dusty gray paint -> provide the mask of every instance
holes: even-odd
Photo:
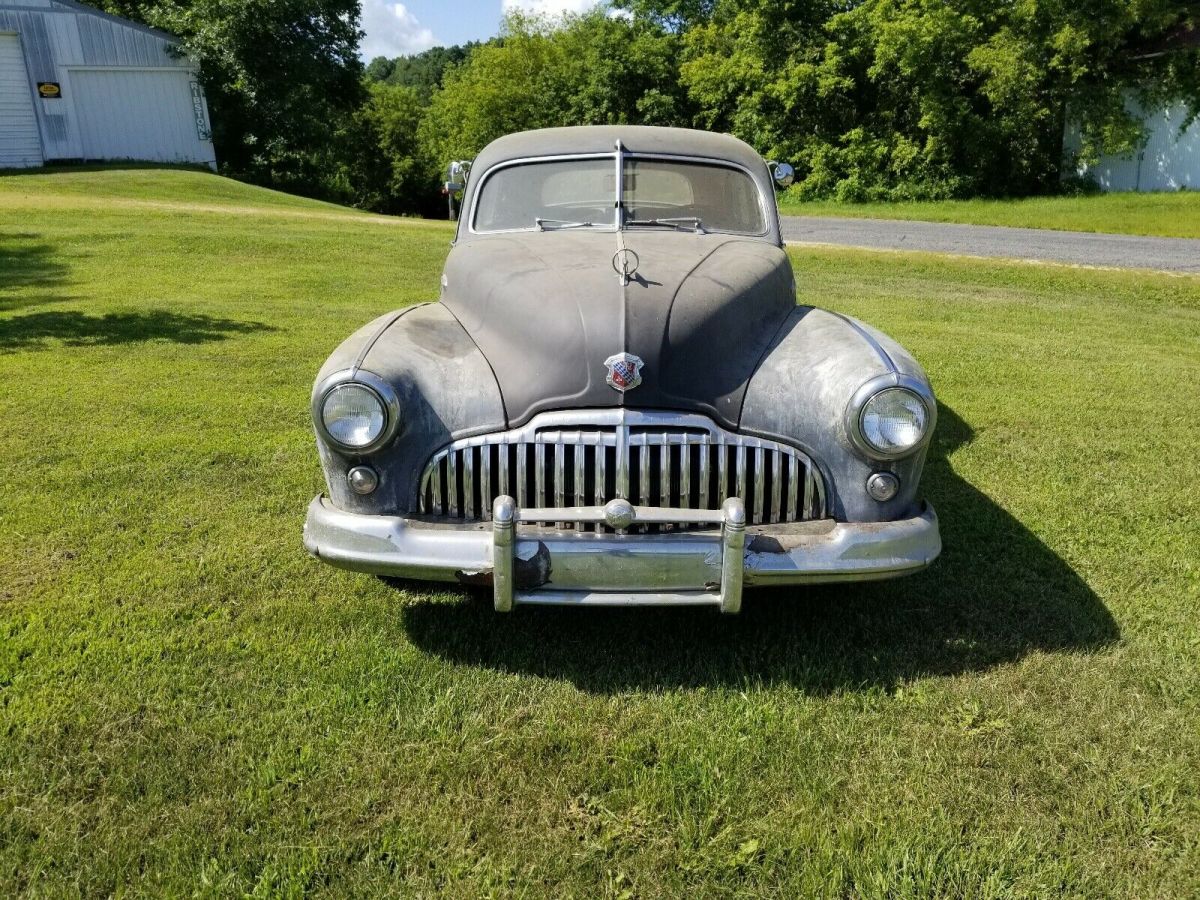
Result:
[[[805,450],[821,468],[830,508],[837,520],[869,523],[920,515],[917,487],[926,449],[893,464],[870,461],[853,449],[845,425],[847,407],[856,391],[871,379],[889,374],[929,384],[914,359],[891,339],[856,320],[811,307],[796,307],[792,266],[771,234],[761,238],[629,228],[619,236],[641,258],[636,279],[624,286],[611,266],[619,235],[609,231],[538,231],[470,236],[459,241],[447,259],[442,301],[368,323],[335,352],[317,380],[356,365],[389,381],[400,395],[406,422],[394,443],[370,457],[385,478],[381,489],[368,500],[348,493],[343,476],[356,459],[321,447],[334,505],[349,512],[413,512],[417,481],[430,454],[455,438],[516,427],[538,411],[621,406],[699,412],[730,428],[785,441]],[[507,159],[536,154],[608,152],[619,136],[630,150],[727,157],[768,177],[766,167],[746,145],[725,136],[661,129],[589,128],[534,132],[503,139],[480,153],[467,190],[468,201],[481,169]],[[605,384],[604,358],[625,350],[644,359],[643,385],[622,395]],[[884,468],[899,474],[903,486],[899,497],[881,505],[865,495],[866,476]]]
[[[459,437],[504,429],[505,421],[499,391],[487,361],[445,305],[428,304],[410,309],[398,317],[390,313],[361,328],[333,353],[319,374],[317,384],[335,372],[354,368],[365,345],[371,345],[360,367],[386,380],[398,393],[402,415],[400,429],[394,441],[368,458],[382,476],[379,490],[365,498],[348,490],[345,473],[365,457],[341,452],[317,439],[331,497],[342,510],[367,513],[409,511],[416,509],[417,482],[428,458],[439,448]]]
[[[845,426],[846,407],[855,391],[866,382],[891,371],[888,358],[901,373],[925,380],[923,373],[909,354],[881,333],[869,328],[869,335],[882,345],[886,360],[854,325],[860,323],[821,309],[806,306],[795,309],[748,386],[740,424],[743,431],[794,442],[820,463],[826,480],[827,500],[836,519],[843,521],[882,521],[908,514],[916,499],[925,451],[890,464],[869,460],[852,450]],[[881,504],[866,496],[865,481],[873,471],[894,471],[901,478],[901,490],[894,500]]]
[[[510,424],[518,425],[544,409],[631,406],[701,411],[729,427],[736,427],[745,385],[772,337],[794,305],[791,295],[792,273],[786,254],[766,241],[719,234],[700,235],[647,229],[624,232],[624,243],[641,258],[636,278],[623,287],[611,264],[616,245],[612,232],[562,231],[481,236],[453,248],[447,261],[443,299],[489,359],[500,383]],[[645,362],[642,385],[624,395],[606,384],[605,358],[620,352],[634,353]]]

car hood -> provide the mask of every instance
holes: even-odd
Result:
[[[499,385],[510,425],[519,425],[538,412],[551,409],[623,406],[704,412],[728,427],[736,427],[746,385],[782,323],[795,306],[795,287],[789,260],[781,249],[765,241],[726,235],[639,230],[622,232],[621,239],[637,260],[636,274],[624,286],[613,265],[619,237],[611,232],[566,231],[494,235],[462,242],[451,251],[445,269],[441,302],[454,314],[489,361]],[[642,384],[623,393],[608,385],[605,360],[624,351],[642,359]]]

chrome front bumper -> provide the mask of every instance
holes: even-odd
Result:
[[[540,522],[605,523],[613,513],[606,506],[520,510],[509,496],[496,499],[492,522],[452,525],[396,516],[365,515],[342,512],[321,495],[311,502],[304,530],[304,546],[316,557],[337,567],[374,574],[491,586],[497,611],[509,611],[514,604],[645,605],[712,604],[731,614],[740,611],[743,587],[891,578],[917,571],[929,565],[942,550],[936,515],[928,504],[912,519],[875,523],[841,523],[828,519],[788,524],[746,527],[743,502],[732,497],[717,511],[637,507],[631,509],[636,523],[691,523],[714,528],[663,534],[613,534],[556,530]]]

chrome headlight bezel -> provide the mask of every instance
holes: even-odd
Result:
[[[937,411],[936,402],[927,383],[920,379],[897,373],[875,377],[861,386],[854,394],[846,410],[846,431],[853,446],[862,454],[872,460],[897,460],[914,455],[928,444],[935,427]],[[902,389],[915,397],[923,406],[926,416],[925,428],[919,440],[909,447],[893,451],[877,448],[865,436],[862,429],[862,417],[867,405],[875,396],[889,389]]]
[[[401,420],[399,399],[395,391],[386,381],[371,373],[360,369],[339,371],[322,380],[316,387],[313,393],[311,413],[315,428],[321,438],[340,452],[350,455],[364,455],[379,449],[390,441],[398,429]],[[324,404],[330,393],[340,387],[350,384],[370,390],[380,402],[384,412],[384,424],[378,436],[368,444],[358,446],[346,444],[340,441],[329,432],[324,421]]]

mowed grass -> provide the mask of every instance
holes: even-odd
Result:
[[[1084,196],[1042,197],[1007,200],[980,200],[888,203],[801,202],[781,195],[781,212],[787,215],[913,220],[954,223],[1185,238],[1200,238],[1200,191],[1183,191],[1171,193],[1112,193]]]
[[[929,572],[897,582],[750,594],[739,619],[699,610],[519,610],[508,618],[452,591],[405,592],[310,560],[299,543],[306,502],[323,487],[307,419],[310,381],[327,353],[352,329],[383,311],[434,296],[450,228],[356,215],[297,217],[330,209],[254,192],[212,176],[138,173],[139,197],[172,207],[117,207],[50,174],[0,180],[0,894],[600,896],[1189,896],[1200,890],[1200,493],[1197,489],[1200,279],[812,249],[794,251],[801,298],[866,318],[903,341],[927,367],[943,406],[925,485],[940,515],[946,551]]]

